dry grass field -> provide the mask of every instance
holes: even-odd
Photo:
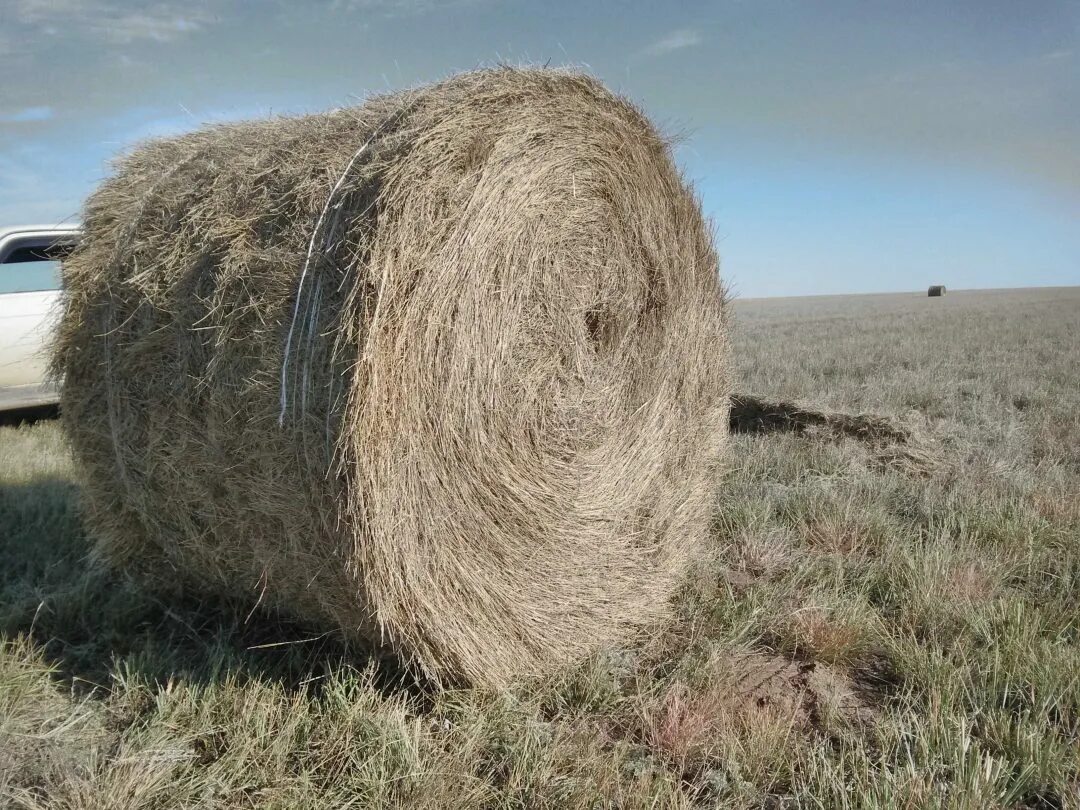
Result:
[[[717,482],[714,552],[678,599],[676,620],[630,649],[611,649],[557,680],[507,695],[460,692],[438,694],[307,629],[261,611],[250,593],[225,602],[158,593],[90,564],[67,452],[55,421],[0,430],[0,806],[76,808],[453,808],[840,807],[1061,808],[1080,806],[1080,288],[1002,291],[743,301],[736,303],[739,390],[829,410],[889,415],[914,438],[852,437],[823,427],[738,434],[730,471]]]

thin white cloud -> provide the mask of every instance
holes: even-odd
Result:
[[[54,113],[53,108],[46,106],[35,106],[24,108],[15,112],[6,114],[0,114],[0,122],[9,123],[30,123],[47,121],[53,117]]]
[[[71,33],[87,33],[117,44],[127,44],[138,41],[168,42],[200,30],[213,20],[204,3],[169,0],[134,7],[117,0],[15,0],[14,19],[27,28],[52,36]]]
[[[673,31],[643,49],[644,54],[650,56],[660,56],[675,51],[699,45],[703,40],[699,31],[687,28]]]
[[[16,20],[28,25],[47,23],[61,18],[67,15],[81,15],[92,8],[102,5],[96,0],[15,0],[14,7],[12,11]]]
[[[1057,62],[1071,59],[1074,54],[1073,49],[1068,48],[1064,49],[1060,49],[1049,52],[1042,56],[1043,60],[1051,62]]]
[[[155,12],[148,13],[138,12],[119,16],[106,27],[98,29],[111,42],[126,44],[141,40],[149,40],[157,42],[168,42],[201,29],[208,22],[207,18],[190,12],[176,13],[161,7]]]
[[[391,17],[407,16],[417,14],[421,14],[442,9],[455,9],[483,3],[487,0],[332,0],[330,6],[333,11],[362,12],[369,12]]]

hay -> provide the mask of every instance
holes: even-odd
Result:
[[[86,204],[84,240],[65,266],[66,303],[53,368],[65,378],[62,414],[84,474],[86,519],[103,555],[156,577],[244,595],[393,652],[437,681],[498,687],[572,662],[596,647],[620,641],[659,618],[706,536],[715,465],[726,446],[729,368],[724,299],[709,231],[662,138],[639,112],[588,77],[561,72],[505,68],[468,74],[328,114],[220,126],[144,145],[126,158]]]
[[[853,438],[873,445],[902,444],[909,442],[913,436],[909,430],[888,417],[871,414],[853,414],[821,410],[782,400],[770,400],[742,393],[732,394],[729,418],[731,431],[737,433],[761,433],[784,432],[802,433],[813,431],[837,437]]]
[[[941,297],[945,295],[946,291],[946,287],[943,285],[933,285],[928,288],[928,297]]]
[[[878,465],[917,475],[931,475],[943,466],[944,462],[931,438],[923,433],[901,424],[895,418],[865,413],[854,414],[818,409],[783,400],[770,400],[742,393],[731,395],[729,426],[731,432],[739,434],[764,434],[786,432],[833,440],[849,439],[865,444]]]

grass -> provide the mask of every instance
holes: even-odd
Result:
[[[70,463],[56,422],[0,428],[0,806],[72,808],[301,807],[760,807],[1063,808],[1080,806],[1080,367],[1080,289],[998,292],[747,301],[737,304],[740,391],[837,410],[888,414],[920,437],[935,461],[930,466],[882,464],[882,449],[841,433],[783,431],[736,435],[731,469],[717,484],[715,547],[678,599],[675,621],[631,649],[608,650],[555,680],[507,695],[460,692],[437,694],[313,631],[252,609],[252,599],[219,600],[154,592],[94,564],[79,519]]]

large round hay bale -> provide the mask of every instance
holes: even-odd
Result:
[[[726,445],[729,361],[723,292],[709,230],[664,141],[640,112],[587,76],[544,70],[501,69],[477,72],[325,114],[219,126],[138,147],[86,203],[84,240],[65,267],[66,302],[54,368],[64,375],[62,414],[84,474],[86,519],[104,555],[155,575],[251,596],[394,651],[438,681],[496,686],[549,671],[658,620],[707,534],[715,463]]]

